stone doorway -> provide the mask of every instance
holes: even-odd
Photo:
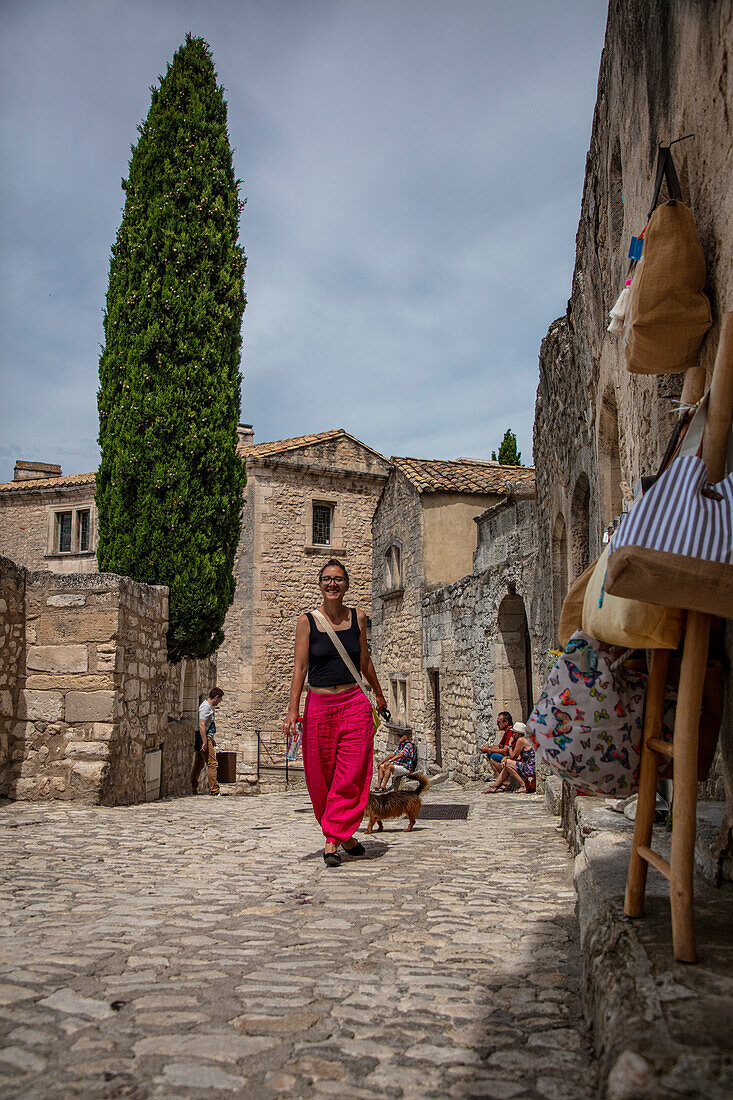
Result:
[[[434,757],[436,765],[442,766],[441,716],[440,674],[438,670],[429,670],[429,677],[433,708],[434,720]]]
[[[497,711],[508,710],[516,721],[526,719],[532,707],[533,698],[531,644],[526,613],[522,596],[511,592],[502,601],[499,608],[495,646],[495,694]]]

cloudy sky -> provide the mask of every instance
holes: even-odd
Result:
[[[341,426],[386,455],[489,458],[509,426],[517,432],[524,462],[529,461],[539,342],[569,297],[575,237],[606,14],[606,0],[187,0],[0,0],[3,196],[0,218],[1,331],[0,482],[11,478],[15,458],[59,462],[66,473],[93,470],[98,462],[96,388],[110,250],[120,221],[129,155],[155,83],[188,31],[208,39],[228,101],[230,133],[245,206],[240,233],[248,258],[243,344],[243,421],[254,423],[257,442]]]

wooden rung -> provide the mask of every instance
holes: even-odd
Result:
[[[646,745],[650,750],[667,757],[671,759],[674,755],[673,743],[654,737],[651,737],[646,740]]]
[[[670,877],[670,864],[664,858],[647,846],[640,846],[636,849],[638,856],[659,870],[669,881]]]

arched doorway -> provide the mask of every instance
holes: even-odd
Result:
[[[587,567],[590,563],[590,485],[587,475],[583,473],[578,476],[572,498],[570,518],[570,548],[571,580],[575,580]]]
[[[609,388],[605,393],[602,400],[599,420],[597,449],[598,457],[599,480],[601,492],[601,515],[603,528],[607,527],[621,512],[622,504],[620,444],[617,402],[614,391]]]
[[[563,603],[568,587],[568,555],[566,522],[561,512],[556,518],[552,536],[552,582],[554,625],[555,633],[558,627]]]
[[[515,593],[509,593],[502,601],[499,608],[497,623],[497,635],[494,648],[495,686],[496,710],[509,710],[516,721],[527,719],[533,703],[531,645],[525,607],[522,597]]]

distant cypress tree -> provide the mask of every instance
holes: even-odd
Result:
[[[521,465],[521,454],[517,449],[517,442],[516,435],[508,428],[499,449],[498,456],[498,461],[504,465],[517,466]]]
[[[246,259],[238,241],[240,203],[228,137],[226,105],[206,42],[188,35],[152,94],[151,106],[130,160],[123,217],[112,252],[104,327],[105,344],[100,360],[99,407],[101,458],[96,491],[99,533],[98,568],[170,588],[169,657],[206,657],[222,643],[222,623],[234,594],[233,564],[240,531],[245,468],[235,449],[240,407],[240,331],[245,302],[243,277]]]

